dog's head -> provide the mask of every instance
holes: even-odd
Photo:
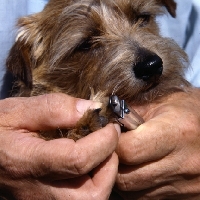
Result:
[[[160,37],[156,20],[156,16],[162,14],[166,8],[174,18],[175,14],[176,5],[173,0],[80,0],[50,0],[44,10],[37,14],[19,19],[19,32],[14,45],[7,60],[7,67],[14,75],[19,80],[18,84],[21,88],[22,95],[36,95],[49,92],[63,92],[78,97],[89,99],[91,87],[95,94],[102,90],[106,96],[114,93],[127,101],[152,100],[157,96],[162,95],[182,86],[185,82],[182,76],[184,63],[187,59],[185,54],[172,40]]]

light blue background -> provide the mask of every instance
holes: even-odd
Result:
[[[1,86],[3,76],[5,71],[5,60],[12,45],[15,39],[16,35],[16,28],[15,26],[19,17],[41,11],[46,3],[49,1],[47,0],[0,0],[0,84]]]

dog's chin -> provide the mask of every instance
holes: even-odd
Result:
[[[144,88],[142,92],[145,93],[150,93],[156,89],[158,87],[159,83],[160,82],[154,82],[156,83],[149,84]]]
[[[133,86],[129,85],[129,86],[126,90],[125,88],[127,87],[119,87],[115,94],[126,101],[129,105],[131,103],[139,105],[151,102],[155,100],[158,96],[159,90],[160,92],[159,86],[162,81],[158,77],[156,78],[152,78],[151,80],[145,81],[139,81],[135,82]]]
[[[156,81],[147,83],[142,86],[138,86],[138,90],[136,92],[134,88],[131,93],[131,90],[129,90],[130,93],[128,94],[127,92],[126,94],[124,93],[121,97],[120,93],[118,93],[121,98],[125,100],[128,104],[142,105],[150,103],[158,99],[165,94],[166,96],[166,92],[164,88],[162,88],[163,90],[160,89],[160,84],[163,82],[158,79]],[[166,90],[168,90],[167,88]]]
[[[149,92],[150,92],[156,89],[161,82],[161,81],[160,77],[155,77],[145,83],[142,91],[146,93]]]

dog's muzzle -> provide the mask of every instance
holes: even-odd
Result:
[[[153,55],[149,55],[145,57],[142,61],[138,62],[137,63],[134,67],[133,70],[135,74],[136,78],[141,79],[144,81],[148,81],[155,80],[161,76],[162,74],[163,68],[163,64],[162,60],[158,55],[154,54]]]

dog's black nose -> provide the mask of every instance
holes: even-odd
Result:
[[[148,81],[152,78],[157,77],[161,75],[163,70],[163,64],[162,60],[158,55],[154,54],[153,55],[149,55],[144,58],[143,61],[138,62],[134,67],[133,69],[135,74],[136,78],[141,79],[144,81]]]

